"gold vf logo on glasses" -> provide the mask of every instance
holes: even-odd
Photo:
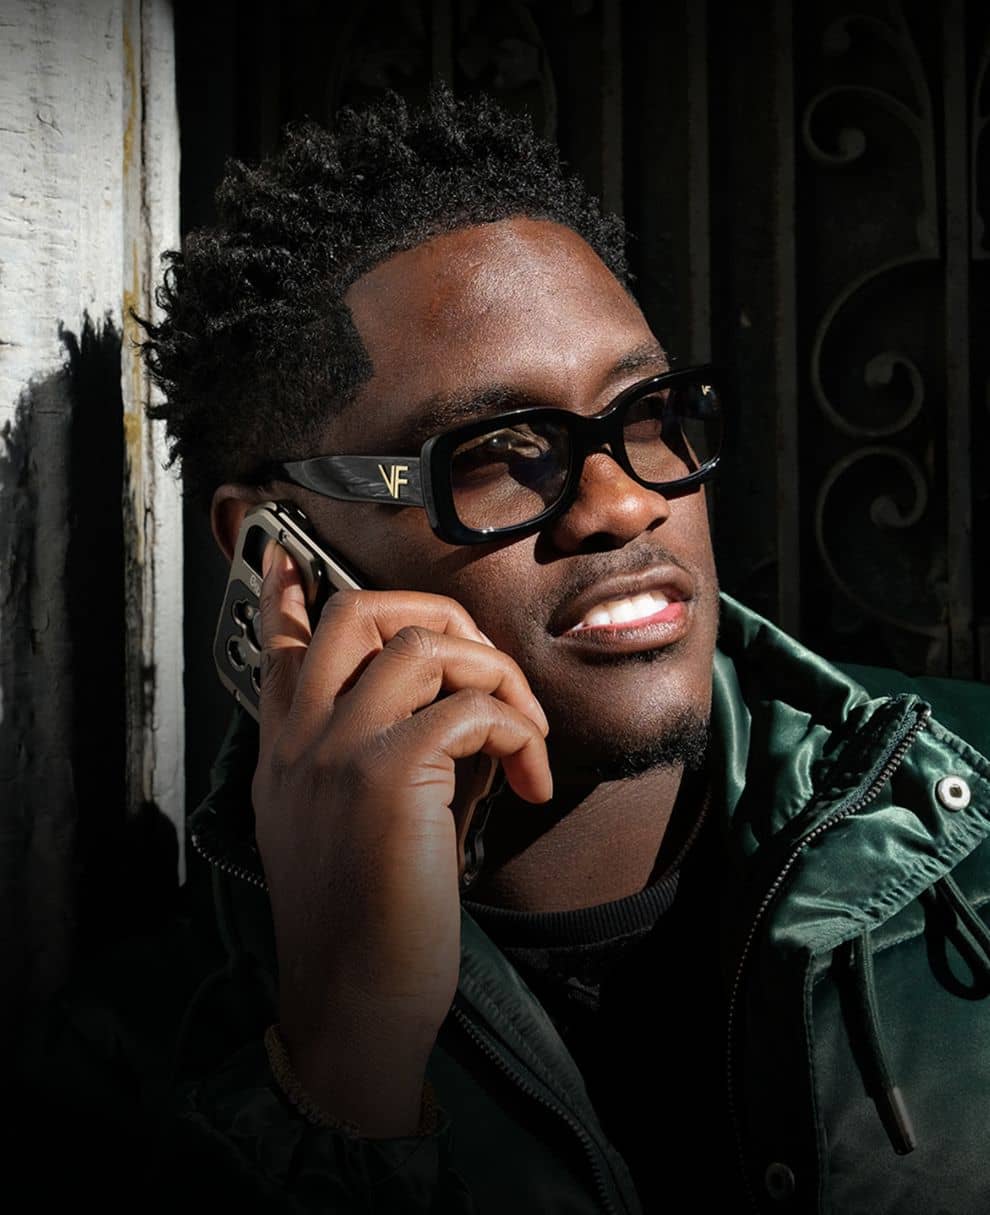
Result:
[[[405,475],[410,467],[406,464],[397,464],[389,465],[387,469],[379,462],[378,469],[392,498],[397,500],[400,496],[401,488],[408,485],[408,481]]]

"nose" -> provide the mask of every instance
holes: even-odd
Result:
[[[561,552],[599,551],[619,548],[666,520],[670,514],[669,502],[662,494],[637,484],[606,451],[599,451],[586,456],[576,498],[562,515],[556,519],[548,530],[548,537]]]

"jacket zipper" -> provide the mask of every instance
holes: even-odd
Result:
[[[907,752],[931,716],[931,707],[923,703],[917,710],[917,718],[894,747],[880,771],[866,790],[854,801],[836,811],[816,826],[796,844],[761,901],[750,927],[736,969],[730,994],[727,1018],[727,1102],[736,1145],[739,1168],[752,1209],[759,1212],[759,1203],[752,1189],[746,1165],[742,1127],[734,1092],[734,1072],[735,1022],[744,971],[759,928],[790,870],[807,847],[837,823],[859,812],[874,800],[902,762]]]
[[[617,1209],[609,1194],[594,1142],[583,1126],[561,1105],[547,1098],[515,1071],[472,1023],[462,1008],[454,1005],[451,1010],[452,1016],[486,1057],[493,1061],[504,1074],[525,1094],[559,1116],[576,1135],[583,1148],[589,1162],[599,1196],[605,1212],[616,1213]]]
[[[196,852],[213,867],[223,873],[240,879],[262,890],[267,891],[267,884],[262,876],[243,867],[231,863],[213,854],[204,846],[196,833],[191,833],[191,842]]]

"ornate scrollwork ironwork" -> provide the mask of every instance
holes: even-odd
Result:
[[[869,31],[881,42],[902,55],[901,62],[908,74],[917,106],[916,111],[891,94],[871,85],[845,84],[831,86],[817,93],[805,107],[801,125],[802,139],[809,154],[820,164],[833,167],[848,165],[863,157],[868,145],[866,132],[858,127],[842,126],[836,134],[837,151],[831,152],[815,139],[813,125],[816,115],[831,100],[842,97],[854,97],[868,100],[888,112],[905,126],[917,140],[921,156],[923,204],[917,228],[920,251],[930,256],[938,256],[938,243],[935,164],[932,140],[932,112],[930,95],[923,68],[899,6],[896,2],[892,6],[893,26],[867,14],[849,14],[831,23],[824,33],[823,46],[826,53],[833,56],[848,52],[852,43],[851,29],[857,25]]]
[[[865,615],[889,626],[937,641],[942,639],[944,629],[942,624],[907,618],[867,599],[840,568],[840,561],[834,556],[826,534],[826,514],[835,489],[843,479],[868,460],[889,460],[902,471],[911,494],[910,504],[902,507],[893,493],[871,490],[866,496],[871,498],[868,510],[869,523],[877,530],[906,530],[918,524],[926,514],[929,502],[929,488],[924,471],[913,455],[888,445],[868,445],[842,457],[832,465],[819,488],[815,508],[815,531],[818,548],[829,575],[850,601]],[[937,610],[941,597],[937,583],[930,592]],[[857,506],[863,502],[863,496],[861,492],[856,498]]]
[[[885,114],[909,134],[917,156],[920,202],[907,249],[887,248],[887,256],[846,283],[824,309],[811,342],[809,377],[814,398],[829,426],[845,438],[863,444],[833,460],[818,489],[815,508],[815,539],[827,576],[863,617],[902,633],[926,637],[937,650],[945,638],[944,607],[934,572],[942,558],[943,537],[933,534],[934,554],[899,546],[895,557],[888,540],[879,544],[869,536],[918,527],[930,506],[930,490],[925,468],[913,453],[875,441],[913,433],[927,403],[925,378],[918,358],[894,347],[869,355],[868,324],[882,313],[877,332],[888,329],[884,342],[891,343],[891,310],[875,308],[879,291],[898,282],[916,286],[921,267],[940,258],[935,137],[931,96],[922,62],[898,2],[889,4],[887,20],[864,13],[847,14],[829,24],[822,43],[826,55],[834,57],[848,53],[857,34],[873,40],[894,55],[907,87],[889,90],[875,83],[844,82],[821,89],[805,105],[800,135],[809,157],[824,169],[841,172],[866,157],[870,147],[870,122],[850,116],[850,105],[866,105],[868,112]],[[844,562],[838,558],[825,524],[840,483],[858,486],[855,504],[842,503]],[[855,479],[867,462],[879,460],[887,470],[869,489]],[[845,352],[825,362],[837,335],[855,334],[854,355]],[[870,530],[850,529],[849,510],[861,508],[865,494],[870,499],[866,517]],[[884,487],[892,471],[905,478],[911,503]],[[859,409],[853,417],[847,403],[849,385],[858,377],[862,384]],[[827,140],[822,129],[830,116],[838,127]],[[881,569],[891,571],[891,588],[885,589]],[[836,395],[835,379],[841,379],[846,393]]]
[[[881,423],[861,423],[848,418],[831,401],[824,386],[822,373],[823,351],[829,333],[841,312],[868,284],[900,269],[928,259],[914,255],[889,261],[853,281],[830,305],[818,327],[813,341],[810,374],[811,385],[818,405],[834,427],[850,437],[871,439],[892,436],[907,429],[920,413],[925,400],[925,389],[923,377],[915,361],[901,351],[885,350],[871,357],[863,367],[863,383],[869,391],[892,386],[898,367],[905,372],[911,388],[910,396],[892,421]]]
[[[830,304],[818,325],[812,345],[811,382],[817,403],[833,425],[850,436],[868,438],[888,436],[905,429],[920,411],[924,398],[923,378],[916,364],[907,356],[890,350],[873,357],[864,367],[864,382],[868,389],[889,383],[893,366],[902,365],[910,377],[913,395],[904,410],[893,422],[880,426],[862,426],[843,415],[828,397],[822,378],[822,355],[827,336],[845,307],[871,283],[896,271],[939,256],[933,123],[930,94],[920,61],[898,5],[893,5],[895,26],[863,14],[852,14],[835,20],[826,30],[823,41],[826,52],[835,55],[850,49],[852,28],[859,24],[891,48],[903,53],[902,61],[910,79],[917,106],[917,111],[880,89],[868,85],[844,84],[822,89],[806,105],[802,121],[802,139],[809,154],[821,165],[833,167],[851,164],[865,153],[868,142],[864,130],[845,126],[837,133],[838,152],[830,152],[815,139],[813,128],[814,117],[829,100],[838,97],[857,97],[878,105],[899,120],[911,132],[918,146],[922,188],[922,207],[916,223],[917,249],[909,254],[890,259],[853,280]]]

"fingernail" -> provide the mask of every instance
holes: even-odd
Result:
[[[267,576],[271,567],[274,557],[275,551],[278,547],[275,539],[270,539],[266,544],[262,558],[262,570],[263,576]]]
[[[544,738],[549,734],[549,722],[544,711],[538,701],[534,701],[534,702],[539,713],[539,720],[541,721],[543,730]]]
[[[482,641],[488,645],[492,648],[497,648],[492,640],[483,632],[479,629],[478,631]]]

